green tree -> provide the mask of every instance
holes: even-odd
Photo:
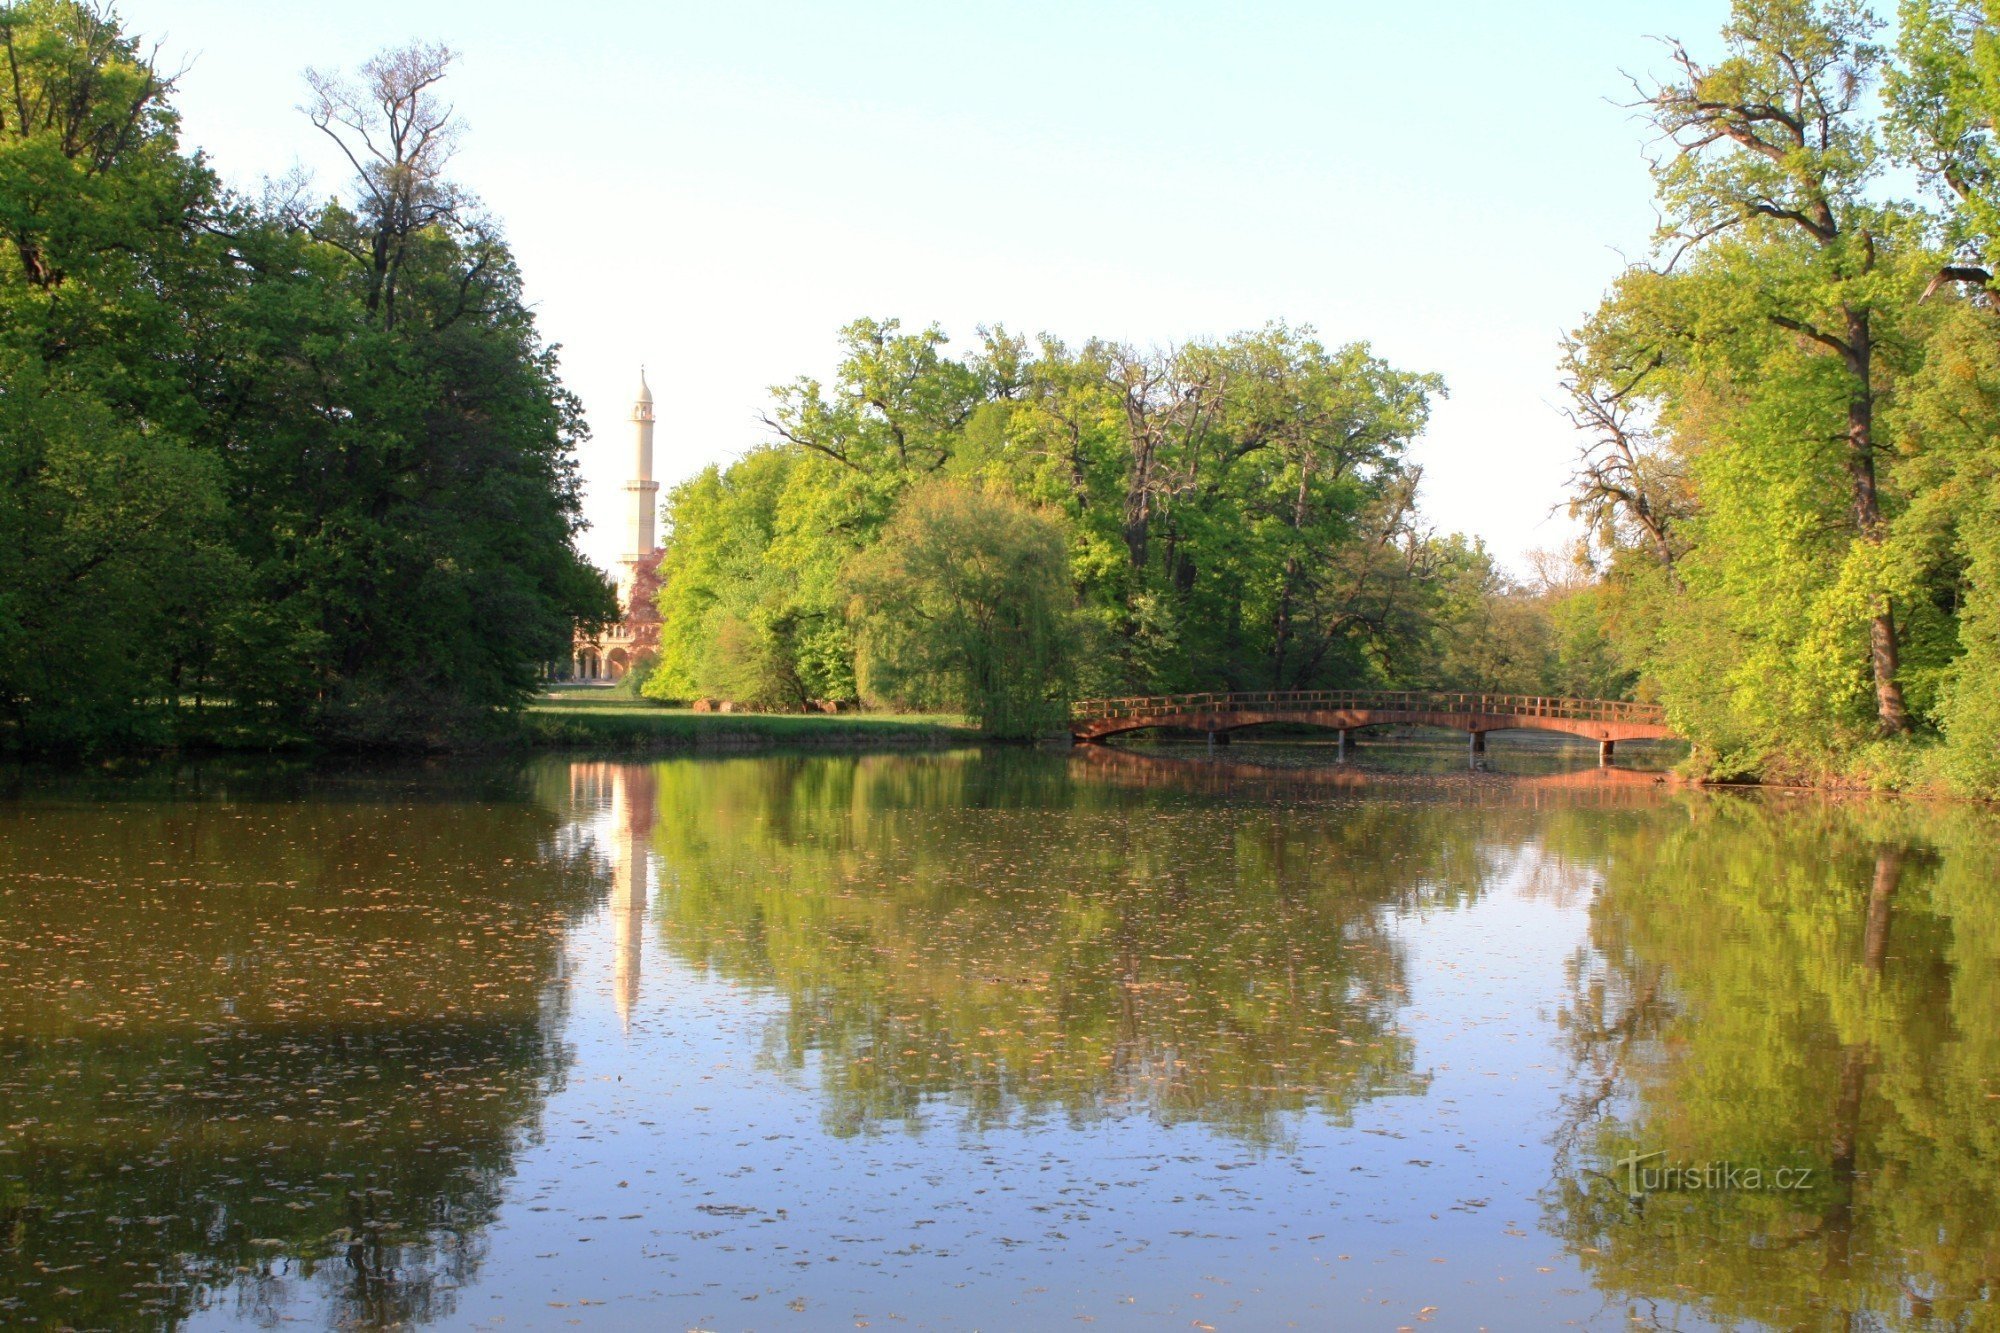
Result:
[[[228,253],[206,227],[222,209],[215,180],[200,163],[179,153],[170,82],[109,16],[76,4],[36,0],[0,7],[0,40],[8,72],[0,97],[0,433],[0,713],[0,745],[66,750],[169,740],[180,693],[200,690],[241,592],[242,570],[226,546],[223,471],[191,435],[175,384],[192,366],[190,329],[212,307],[213,271],[229,274]]]
[[[1992,288],[1996,263],[2000,263],[2000,10],[1989,0],[1905,0],[1899,7],[1897,58],[1887,77],[1889,129],[1900,159],[1912,166],[1947,206],[1940,237],[1944,258],[1934,276],[1933,291],[1947,283],[1964,283],[1975,290]]]
[[[798,706],[810,698],[852,698],[851,678],[805,671],[796,633],[801,619],[796,583],[771,557],[779,506],[792,476],[803,469],[801,460],[787,451],[768,448],[752,452],[726,471],[713,466],[672,490],[666,503],[667,527],[658,608],[663,619],[659,666],[644,688],[651,698],[672,699],[713,696],[766,706]]]
[[[34,750],[74,750],[170,740],[181,687],[199,690],[199,678],[215,651],[216,620],[240,592],[242,568],[215,536],[224,526],[220,467],[182,441],[137,430],[88,393],[50,388],[50,376],[38,366],[0,358],[8,389],[0,393],[0,598],[0,706],[17,744]]]
[[[2000,438],[2000,324],[1992,313],[1995,265],[2000,261],[2000,12],[1983,0],[1910,0],[1901,7],[1898,61],[1889,80],[1890,123],[1900,149],[1945,206],[1937,237],[1938,265],[1924,296],[1940,308],[1925,341],[1925,365],[1912,387],[1908,451],[1918,456],[1923,495],[1904,525],[1906,539],[1952,576],[1942,581],[1961,653],[1941,676],[1937,716],[1946,738],[1945,770],[1959,788],[1986,797],[2000,791],[2000,449],[1993,443]]]
[[[1608,626],[1621,659],[1639,668],[1712,773],[1816,776],[1853,766],[1882,781],[1921,780],[1927,743],[1867,746],[1868,732],[1895,737],[1928,723],[1945,730],[1951,777],[1974,791],[2000,778],[1981,701],[1990,695],[2000,648],[1984,643],[1997,572],[1981,560],[1993,511],[1990,450],[1995,401],[1967,343],[1989,316],[1964,294],[1977,287],[1987,234],[1980,202],[1992,131],[1979,71],[1991,56],[1992,24],[1982,4],[1910,3],[1893,67],[1872,40],[1877,21],[1857,3],[1738,4],[1726,29],[1727,57],[1712,67],[1671,46],[1679,72],[1643,104],[1669,144],[1656,176],[1669,220],[1656,266],[1628,271],[1568,347],[1564,364],[1587,441],[1572,489],[1572,511],[1590,522],[1610,580]],[[1942,217],[1884,200],[1886,172],[1914,167],[1948,202]],[[1887,133],[1877,119],[1872,84],[1887,71]]]
[[[579,515],[573,453],[583,425],[523,299],[520,276],[493,226],[445,175],[454,128],[436,93],[449,53],[417,46],[369,61],[356,88],[315,74],[313,118],[348,149],[357,169],[352,205],[251,204],[223,193],[201,159],[179,151],[171,85],[109,12],[66,0],[26,0],[0,7],[0,237],[0,464],[6,468],[6,592],[0,592],[0,707],[11,726],[0,743],[38,747],[199,739],[424,744],[492,727],[529,696],[543,663],[566,655],[573,624],[611,614],[609,586],[574,551]]]
[[[1876,417],[1885,384],[1878,358],[1883,310],[1901,299],[1896,266],[1886,260],[1909,229],[1904,217],[1871,201],[1866,188],[1882,167],[1882,150],[1863,101],[1883,59],[1872,39],[1879,23],[1854,0],[1739,0],[1723,33],[1728,55],[1717,65],[1703,65],[1677,43],[1671,49],[1679,74],[1650,95],[1646,111],[1671,146],[1656,172],[1668,223],[1662,239],[1671,265],[1686,255],[1720,251],[1739,261],[1726,267],[1740,318],[1783,330],[1828,364],[1821,373],[1804,366],[1796,379],[1814,407],[1843,417],[1839,466],[1851,544],[1842,555],[1843,594],[1857,603],[1867,630],[1866,648],[1878,727],[1886,734],[1906,732],[1912,726],[1903,691],[1892,584],[1879,553],[1887,534],[1880,484]],[[1817,421],[1794,423],[1817,433]]]
[[[258,447],[239,452],[235,493],[261,601],[292,661],[282,690],[322,735],[363,743],[428,743],[488,727],[532,693],[542,664],[566,655],[573,623],[610,615],[609,587],[574,551],[580,520],[574,449],[585,433],[579,406],[558,380],[555,351],[539,340],[514,262],[492,226],[445,174],[455,134],[436,90],[451,59],[441,48],[410,47],[368,61],[355,88],[316,73],[311,116],[355,161],[354,204],[290,211],[290,235],[272,241],[302,254],[313,277],[306,292],[269,292],[250,323],[259,333],[252,390],[276,420]]]
[[[1555,649],[1547,611],[1533,590],[1518,585],[1499,571],[1482,543],[1457,537],[1429,542],[1426,617],[1432,638],[1426,654],[1428,686],[1532,694],[1546,691],[1555,669]]]
[[[1073,650],[1073,606],[1063,525],[1005,496],[945,479],[914,488],[901,501],[880,542],[856,558],[848,572],[860,642],[861,677],[871,697],[972,715],[987,734],[1030,739],[1060,727],[1066,718]]]
[[[1402,457],[1442,384],[1389,366],[1360,343],[1329,350],[1308,330],[1283,326],[1149,353],[1095,339],[1077,346],[985,328],[967,356],[948,356],[942,330],[905,333],[895,321],[859,320],[841,332],[841,363],[829,386],[807,378],[780,389],[770,425],[779,440],[671,496],[662,608],[665,668],[653,687],[660,698],[719,692],[789,701],[859,693],[849,572],[890,543],[891,517],[910,490],[942,481],[1016,496],[1061,518],[1075,628],[1091,651],[1070,656],[1064,679],[1086,692],[1357,683],[1423,674],[1425,545],[1415,518],[1416,472]]]

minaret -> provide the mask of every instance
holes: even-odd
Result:
[[[652,397],[642,369],[638,396],[632,411],[635,450],[633,479],[624,484],[629,506],[627,552],[620,560],[622,570],[618,589],[621,606],[629,613],[632,593],[639,565],[656,551],[656,526],[658,482],[653,479],[653,430],[655,417]]]

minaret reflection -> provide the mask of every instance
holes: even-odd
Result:
[[[635,764],[579,763],[571,766],[571,797],[581,806],[608,807],[602,829],[613,872],[608,907],[613,933],[613,997],[622,1026],[629,1032],[631,1016],[639,998],[645,921],[650,899],[652,833],[656,814],[656,785],[651,767]]]
[[[614,928],[614,994],[621,1025],[629,1031],[631,1015],[639,996],[645,918],[649,902],[652,834],[656,810],[655,782],[650,765],[618,765],[613,770],[612,815],[614,874],[610,906]]]

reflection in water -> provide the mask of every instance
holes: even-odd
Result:
[[[1448,802],[1419,784],[1377,790],[1379,799],[1328,800],[1328,789],[1366,788],[1371,780],[1350,770],[1292,771],[1084,749],[1075,757],[992,755],[762,758],[656,769],[661,810],[711,809],[706,819],[662,819],[655,837],[677,887],[662,903],[664,944],[671,953],[738,983],[774,988],[787,1000],[771,1055],[790,1069],[816,1068],[830,1126],[847,1132],[888,1120],[920,1124],[935,1098],[964,1109],[980,1127],[1053,1110],[1075,1120],[1140,1110],[1162,1123],[1201,1122],[1257,1142],[1281,1139],[1287,1115],[1310,1107],[1343,1118],[1358,1100],[1425,1087],[1397,1013],[1407,1003],[1406,962],[1391,929],[1397,920],[1468,904],[1536,838],[1537,817],[1520,786],[1463,783]],[[1618,788],[1591,769],[1588,795],[1657,801],[1651,778]]]
[[[629,1033],[632,1012],[640,996],[645,923],[650,900],[652,834],[658,810],[654,769],[647,765],[597,763],[577,763],[570,767],[570,809],[578,813],[605,808],[605,851],[609,859],[611,887],[607,909],[613,928],[613,992],[620,1025]]]
[[[790,1069],[816,1068],[829,1126],[844,1133],[887,1121],[921,1124],[935,1099],[960,1109],[981,1129],[1052,1111],[1076,1120],[1140,1110],[1163,1123],[1198,1121],[1259,1142],[1280,1137],[1285,1114],[1309,1108],[1344,1117],[1358,1099],[1423,1089],[1396,1017],[1405,995],[1402,953],[1385,931],[1387,906],[1430,911],[1477,892],[1480,821],[1391,806],[1299,807],[1274,820],[1260,799],[1255,805],[1104,786],[1062,762],[1014,755],[762,758],[659,770],[662,808],[711,807],[712,819],[661,821],[655,837],[677,885],[661,904],[665,946],[675,955],[737,983],[773,988],[787,1001],[771,1042],[771,1057]],[[1358,849],[1394,846],[1399,855],[1356,855]]]
[[[0,1322],[96,1327],[170,1326],[231,1288],[244,1315],[274,1320],[297,1308],[329,1322],[376,1326],[446,1317],[477,1267],[515,1145],[561,1077],[563,932],[594,896],[589,864],[565,848],[554,813],[488,790],[474,800],[315,788],[188,800],[18,802],[0,806],[0,1107]]]
[[[1605,1289],[1641,1299],[1688,1299],[1721,1323],[1751,1320],[1782,1327],[1987,1327],[2000,1270],[2000,1218],[1995,1215],[2000,1148],[2000,874],[1989,816],[1978,811],[1721,800],[1690,806],[1688,819],[1649,827],[1617,849],[1593,912],[1593,947],[1577,959],[1566,1019],[1580,1078],[1562,1144],[1565,1173],[1548,1195],[1549,1220]],[[1760,1169],[1762,1189],[1652,1191],[1631,1199],[1628,1157],[1659,1152],[1650,1164],[1719,1162]],[[1810,1173],[1804,1189],[1771,1189],[1776,1170]]]
[[[516,1324],[570,1313],[568,1283],[595,1272],[625,1326],[716,1326],[742,1310],[811,1309],[802,1327],[872,1308],[934,1322],[992,1320],[974,1289],[1072,1290],[1077,1304],[1013,1308],[997,1322],[1171,1323],[1221,1311],[1185,1295],[1186,1272],[1232,1283],[1243,1326],[1339,1321],[1344,1308],[1407,1324],[1444,1299],[1458,1324],[1983,1328],[1999,1273],[2000,847],[1987,812],[1711,795],[1596,766],[1528,776],[1382,770],[1370,748],[1338,768],[1270,745],[1216,754],[1162,746],[1124,752],[789,756],[385,775],[45,789],[0,802],[0,1324],[165,1328],[191,1320],[374,1326],[468,1322],[467,1286]],[[1641,1153],[1656,1162],[1810,1169],[1808,1190],[1628,1192],[1619,1164]],[[569,1005],[575,977],[609,977],[610,1006]]]

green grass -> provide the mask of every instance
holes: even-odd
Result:
[[[568,694],[532,705],[521,721],[526,743],[539,747],[639,750],[735,750],[759,748],[825,748],[936,747],[977,742],[979,734],[961,718],[934,715],[697,713],[616,696],[578,697]]]

